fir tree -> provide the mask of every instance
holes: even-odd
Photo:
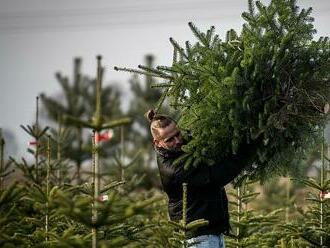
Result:
[[[249,247],[271,247],[277,244],[279,235],[276,231],[276,226],[279,222],[279,214],[283,209],[276,209],[266,214],[257,213],[260,211],[248,205],[255,201],[259,193],[254,192],[253,187],[254,182],[248,179],[248,177],[245,177],[236,189],[230,192],[232,200],[230,200],[231,212],[230,210],[231,220],[232,232],[226,239],[226,246],[238,248]]]
[[[323,37],[313,41],[313,35],[316,31],[312,25],[311,8],[300,10],[295,1],[273,0],[267,7],[258,1],[249,0],[249,11],[242,14],[246,22],[239,36],[234,30],[229,30],[223,42],[215,32],[214,26],[203,34],[193,23],[188,24],[198,41],[194,45],[187,41],[183,47],[171,37],[170,41],[178,55],[178,60],[171,66],[161,66],[153,70],[148,69],[136,70],[122,68],[122,70],[155,76],[166,79],[162,86],[168,88],[166,94],[171,99],[172,105],[182,113],[179,125],[182,129],[190,130],[193,138],[183,149],[194,158],[188,161],[204,161],[212,164],[216,160],[238,153],[247,145],[252,147],[249,164],[255,173],[255,178],[267,178],[271,172],[287,171],[296,160],[300,160],[306,149],[312,145],[319,133],[318,127],[327,121],[327,115],[322,115],[323,109],[329,98],[329,39]]]
[[[6,185],[6,181],[7,179],[13,171],[11,168],[11,162],[7,162],[4,158],[5,156],[4,152],[5,148],[5,140],[2,136],[1,128],[0,131],[0,192],[0,246],[9,248],[22,243],[15,236],[17,225],[19,225],[19,222],[16,216],[19,215],[19,208],[18,210],[17,205],[22,195],[23,188],[19,186],[16,182]]]
[[[89,149],[91,145],[86,135],[83,131],[83,127],[81,123],[77,123],[73,125],[65,121],[65,116],[69,116],[82,119],[89,119],[94,115],[96,106],[96,100],[97,90],[95,86],[96,84],[96,79],[92,79],[82,74],[81,67],[82,61],[79,57],[74,60],[73,78],[71,83],[67,76],[63,76],[60,72],[56,73],[56,77],[63,90],[63,95],[64,99],[46,96],[45,94],[41,94],[41,98],[44,104],[45,109],[47,113],[47,117],[57,123],[61,123],[63,130],[70,128],[71,135],[71,143],[62,153],[63,156],[75,162],[77,170],[76,176],[79,183],[81,180],[81,174],[80,170],[82,163],[90,158]],[[120,109],[120,92],[111,86],[107,86],[102,89],[100,97],[100,103],[103,107],[102,118],[110,116],[113,117],[118,117],[123,113]],[[103,77],[103,68],[100,72],[100,77]]]
[[[2,130],[0,127],[0,190],[4,190],[5,188],[5,180],[10,174],[14,172],[15,171],[11,169],[11,161],[6,161],[5,158],[5,147],[6,143],[4,138],[2,134]]]
[[[289,243],[293,236],[301,246],[298,247],[330,247],[330,213],[329,209],[330,205],[329,198],[330,200],[330,181],[328,177],[329,169],[326,165],[326,161],[330,163],[330,160],[325,152],[326,145],[323,139],[321,147],[321,164],[320,173],[317,179],[312,178],[300,179],[295,179],[307,187],[308,191],[308,196],[306,199],[307,207],[305,210],[301,208],[297,208],[302,218],[295,222],[293,222],[283,226],[286,236],[287,243]]]
[[[22,159],[22,163],[18,163],[14,158],[10,157],[11,161],[23,172],[24,176],[27,176],[27,179],[33,182],[33,183],[40,184],[46,176],[45,171],[46,173],[45,166],[45,160],[46,150],[45,135],[49,127],[42,128],[39,122],[39,97],[36,97],[36,109],[35,113],[36,117],[34,125],[20,125],[21,128],[30,136],[31,140],[29,143],[29,147],[27,150],[34,158],[34,163],[31,167],[28,163],[23,157]],[[29,148],[34,147],[35,149]]]

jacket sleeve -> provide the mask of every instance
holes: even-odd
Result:
[[[182,184],[184,182],[185,182],[192,186],[201,186],[209,184],[213,184],[222,187],[226,185],[236,178],[248,164],[248,161],[252,161],[248,157],[253,154],[252,149],[254,149],[254,145],[249,145],[241,148],[237,155],[233,155],[228,158],[224,160],[217,161],[216,165],[210,166],[204,164],[188,170],[184,170],[183,166],[179,166],[173,170],[172,180],[176,183]]]
[[[231,182],[233,180],[240,174],[247,164],[246,165],[245,161],[241,161],[240,158],[236,157],[232,157],[232,158],[221,162],[214,166],[210,166],[210,179],[211,183],[215,183],[220,186],[224,186]]]
[[[230,158],[230,159],[218,162],[217,164],[212,166],[202,165],[196,168],[191,169],[187,171],[183,169],[183,166],[179,166],[179,167],[175,169],[173,177],[174,182],[181,184],[181,183],[185,182],[192,186],[202,186],[212,184],[223,187],[229,183],[239,175],[244,168],[246,164],[235,157]]]
[[[173,160],[158,158],[157,162],[160,174],[161,181],[165,192],[170,193],[177,193],[176,191],[181,188],[182,183],[187,183],[191,186],[201,186],[209,184],[211,179],[210,174],[210,167],[206,166],[198,166],[197,168],[193,168],[188,170],[184,170],[183,166],[177,165],[179,166],[173,166]]]
[[[219,160],[214,166],[209,166],[204,164],[200,165],[195,168],[191,168],[188,170],[184,170],[183,166],[174,166],[171,160],[158,160],[158,167],[159,167],[162,184],[166,192],[171,191],[183,183],[187,183],[191,186],[195,186],[200,187],[212,184],[223,187],[229,183],[238,176],[248,163],[249,160],[247,158],[253,148],[252,146],[243,148],[239,154],[240,155],[233,155],[229,158],[225,160]]]
[[[255,155],[256,144],[243,144],[240,148],[236,155],[231,155],[228,159],[218,161],[216,165],[210,167],[210,182],[217,182],[221,186],[225,186],[233,180],[242,172],[244,168],[251,164],[254,159]]]

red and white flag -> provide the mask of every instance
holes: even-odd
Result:
[[[38,144],[37,141],[31,141],[29,142],[28,143],[29,146],[34,146]]]
[[[113,136],[113,130],[108,130],[108,131],[101,133],[97,133],[95,137],[95,139],[97,142],[110,140]]]
[[[96,199],[100,202],[108,201],[109,200],[109,196],[107,195],[101,195]]]
[[[320,192],[320,198],[323,199],[330,199],[330,192]]]

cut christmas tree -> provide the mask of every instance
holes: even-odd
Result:
[[[233,30],[228,31],[225,40],[221,40],[212,26],[206,33],[200,32],[192,22],[188,24],[198,41],[192,45],[188,40],[183,48],[173,38],[169,39],[175,50],[175,58],[172,66],[159,66],[155,69],[142,67],[138,71],[119,67],[115,69],[149,74],[163,78],[165,82],[157,86],[166,87],[165,94],[171,101],[173,107],[181,112],[179,123],[180,128],[191,131],[192,139],[183,149],[193,157],[189,161],[205,161],[213,163],[244,151],[247,162],[259,178],[276,171],[287,171],[319,137],[320,127],[326,124],[328,116],[323,109],[328,106],[330,92],[329,88],[330,64],[330,45],[328,37],[316,40],[312,37],[316,32],[312,24],[311,9],[300,9],[294,0],[272,0],[267,7],[260,2],[249,0],[249,11],[241,14],[246,22],[239,35]]]

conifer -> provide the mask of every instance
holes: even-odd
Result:
[[[276,209],[266,214],[262,214],[257,210],[248,205],[254,202],[259,193],[253,191],[253,186],[256,182],[250,180],[245,176],[238,187],[229,193],[233,199],[229,201],[231,209],[230,214],[232,231],[226,238],[226,246],[235,248],[262,247],[271,247],[277,244],[279,235],[276,231],[276,227],[279,222],[279,214],[283,209]]]
[[[312,9],[299,9],[294,0],[272,0],[267,7],[259,1],[249,0],[249,11],[241,14],[246,22],[240,34],[230,29],[224,40],[220,39],[213,26],[206,32],[202,32],[191,22],[189,26],[197,40],[193,45],[187,42],[185,48],[171,37],[170,41],[179,56],[172,66],[167,67],[161,66],[154,70],[142,68],[135,72],[148,74],[165,79],[163,87],[167,88],[166,94],[175,108],[180,111],[181,117],[179,125],[182,129],[189,130],[192,134],[192,139],[183,149],[194,158],[212,164],[216,161],[241,152],[239,151],[249,145],[251,149],[248,163],[255,178],[267,178],[273,172],[283,171],[291,166],[294,160],[300,160],[306,151],[320,135],[320,127],[328,120],[328,115],[323,114],[323,108],[329,100],[329,63],[330,43],[327,36],[314,41],[313,36],[316,31],[313,26],[313,18],[310,16]],[[132,70],[124,68],[116,68],[126,71]]]
[[[17,162],[14,158],[10,157],[10,159],[16,166],[18,168],[23,172],[23,175],[27,177],[27,179],[34,183],[41,184],[41,183],[45,177],[45,172],[46,172],[45,168],[46,148],[47,146],[45,141],[45,135],[49,127],[42,128],[39,122],[39,95],[36,98],[36,108],[35,115],[36,117],[34,125],[20,125],[21,128],[29,135],[31,140],[28,145],[27,151],[34,157],[34,163],[31,167],[28,163],[23,157],[22,159],[22,163]]]
[[[330,206],[330,181],[328,176],[329,170],[326,165],[326,161],[330,163],[330,160],[325,151],[326,146],[324,138],[321,145],[321,164],[318,178],[312,178],[294,179],[303,184],[308,190],[308,196],[305,200],[307,205],[305,209],[297,208],[297,210],[301,215],[301,219],[295,222],[282,226],[286,237],[285,241],[289,242],[292,237],[297,241],[295,242],[302,246],[319,247],[323,248],[330,246]],[[324,137],[324,130],[323,132],[323,137]]]
[[[83,129],[83,126],[88,124],[89,121],[93,121],[92,119],[95,114],[97,94],[101,94],[99,96],[100,105],[103,107],[101,117],[104,121],[108,120],[110,116],[113,118],[119,117],[123,114],[120,108],[120,92],[111,86],[105,86],[100,93],[97,93],[98,89],[96,86],[98,78],[90,78],[82,73],[82,60],[79,58],[75,58],[74,61],[73,78],[70,80],[67,76],[63,76],[60,72],[56,73],[56,78],[63,90],[63,99],[48,96],[45,94],[41,94],[41,99],[43,102],[45,110],[49,119],[57,123],[61,123],[63,132],[70,132],[71,140],[62,152],[62,156],[74,162],[77,168],[76,175],[78,183],[82,183],[81,172],[81,167],[84,161],[90,159],[90,151],[91,143]],[[85,121],[83,124],[79,122],[74,124],[68,120],[68,116]],[[102,80],[104,72],[104,68],[99,68],[97,72],[100,81]]]
[[[5,161],[5,156],[4,152],[5,148],[5,140],[2,136],[1,128],[0,131],[0,164],[1,162],[0,171],[0,247],[14,247],[15,244],[21,244],[20,240],[15,237],[15,233],[17,232],[17,226],[19,223],[18,219],[16,218],[19,214],[19,210],[17,204],[21,198],[23,189],[16,182],[6,185],[6,181],[7,179],[13,171],[11,168],[11,162]]]

